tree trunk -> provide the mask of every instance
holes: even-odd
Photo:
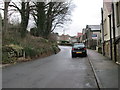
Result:
[[[25,6],[25,2],[22,2],[21,15],[21,32],[20,30],[21,34],[21,37],[24,38],[26,36],[27,28],[29,20],[29,2],[27,2],[27,6]]]
[[[3,31],[3,35],[5,35],[7,31],[8,27],[8,7],[10,2],[4,2],[4,22]]]
[[[41,36],[44,37],[45,27],[45,21],[46,17],[44,9],[45,3],[43,2],[37,2],[37,29],[38,27],[37,32],[37,36]]]
[[[50,2],[49,5],[49,7],[47,15],[46,27],[45,38],[48,39],[50,37],[48,37],[51,32],[52,26],[52,11],[54,4],[54,2]]]

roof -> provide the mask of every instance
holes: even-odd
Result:
[[[100,25],[87,25],[86,29],[87,28],[90,28],[92,30],[100,30]]]
[[[78,36],[82,35],[82,33],[77,33]]]
[[[77,33],[77,37],[80,37],[82,34],[83,33]]]

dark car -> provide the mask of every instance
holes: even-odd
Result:
[[[87,51],[85,45],[82,43],[75,43],[72,47],[72,52],[71,50],[72,54],[72,58],[79,56],[87,56]]]

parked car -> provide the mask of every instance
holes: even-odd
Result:
[[[79,56],[85,56],[86,58],[87,54],[87,51],[85,45],[82,43],[75,43],[72,47],[72,52],[71,50],[72,56],[72,58]]]

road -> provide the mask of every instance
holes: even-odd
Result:
[[[2,83],[3,88],[97,88],[97,85],[95,79],[94,74],[91,67],[89,62],[88,57],[71,58],[71,47],[64,46],[60,46],[61,50],[58,54],[47,57],[42,59],[38,59],[33,61],[22,63],[21,63],[4,68],[3,69],[2,73],[3,77]]]

